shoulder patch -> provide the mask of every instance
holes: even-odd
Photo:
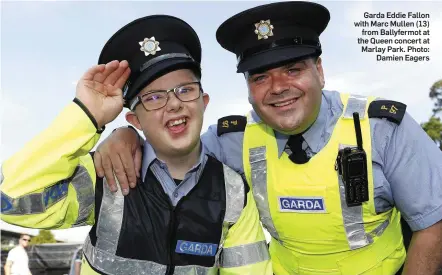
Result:
[[[406,109],[406,105],[400,102],[388,100],[376,100],[371,102],[368,109],[368,118],[384,118],[395,123],[399,125],[404,117]]]
[[[218,120],[217,131],[217,135],[220,136],[223,134],[227,133],[236,132],[240,132],[244,131],[247,124],[247,117],[245,116],[236,115],[233,115],[229,116],[223,117]]]

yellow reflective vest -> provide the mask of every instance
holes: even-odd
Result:
[[[98,274],[102,272],[110,274],[219,274],[225,275],[236,274],[273,274],[264,235],[259,223],[258,213],[251,192],[247,192],[247,203],[245,207],[226,209],[224,220],[219,223],[222,227],[222,234],[216,255],[215,265],[211,267],[194,265],[175,266],[174,271],[164,264],[146,260],[121,257],[117,254],[120,228],[116,224],[122,224],[124,211],[131,211],[126,208],[122,208],[127,197],[122,196],[121,190],[116,193],[110,193],[106,181],[97,178],[92,158],[89,152],[100,138],[100,134],[84,111],[75,103],[70,103],[49,127],[24,146],[20,151],[4,162],[2,166],[1,189],[2,220],[8,223],[29,228],[52,229],[62,229],[85,225],[93,225],[91,232],[87,238],[83,247],[84,256],[81,274]],[[236,178],[236,189],[226,190],[226,200],[233,200],[232,196],[241,200],[236,206],[243,206],[245,195],[237,196],[245,189],[239,175],[224,166],[224,173],[231,173],[231,177]],[[95,209],[97,187],[101,188],[102,197],[100,210]],[[194,251],[205,250],[196,244]],[[96,217],[96,211],[100,219]]]
[[[387,212],[378,214],[375,212],[372,169],[370,128],[367,110],[372,98],[353,97],[345,94],[340,96],[344,106],[344,112],[338,121],[326,146],[305,164],[294,164],[285,152],[279,158],[277,143],[273,129],[262,122],[255,122],[249,113],[244,136],[243,155],[245,175],[253,191],[263,225],[271,235],[270,251],[275,275],[292,274],[315,275],[321,274],[334,275],[355,275],[360,274],[369,275],[396,274],[404,261],[405,255],[398,211],[394,208]],[[369,183],[369,200],[360,206],[348,207],[345,201],[344,185],[335,168],[335,164],[339,149],[348,146],[357,146],[352,112],[359,112],[364,147],[367,157],[367,168]]]

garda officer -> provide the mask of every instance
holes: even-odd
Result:
[[[406,106],[399,102],[326,91],[322,91],[324,79],[320,56],[322,49],[319,37],[329,23],[330,15],[326,8],[315,3],[297,2],[284,2],[260,6],[240,13],[223,22],[216,32],[217,40],[223,48],[235,54],[238,60],[237,72],[245,74],[249,89],[249,98],[254,110],[248,114],[245,129],[223,128],[223,121],[230,118],[221,119],[216,133],[224,151],[231,145],[231,140],[242,140],[242,157],[244,173],[253,190],[263,224],[272,236],[270,250],[275,274],[395,274],[402,266],[406,256],[401,234],[400,212],[415,233],[405,269],[407,274],[436,274],[441,263],[442,209],[442,153],[413,119],[405,112]],[[211,148],[212,141],[208,140],[205,144]],[[435,249],[437,255],[430,255]]]
[[[272,270],[263,231],[259,224],[258,212],[251,193],[240,175],[205,152],[199,142],[203,112],[209,96],[202,91],[200,80],[201,47],[198,36],[188,24],[176,17],[157,15],[138,19],[128,24],[115,33],[104,46],[97,65],[88,70],[79,82],[75,100],[65,108],[53,124],[2,165],[2,220],[12,224],[33,228],[60,229],[84,225],[93,225],[83,247],[82,274],[271,274]],[[97,142],[105,125],[117,117],[123,106],[122,92],[125,100],[124,106],[132,110],[125,117],[150,137],[144,151],[143,180],[126,198],[119,189],[115,194],[111,192],[105,179],[96,176],[90,151]],[[191,168],[183,178],[171,177],[177,169],[187,168]],[[170,120],[165,128],[162,119],[155,121],[151,118],[159,115]],[[165,162],[174,158],[181,168]],[[181,161],[183,153],[190,158],[189,163]],[[172,119],[181,125],[170,126]],[[167,151],[173,145],[173,154]],[[155,155],[161,153],[161,160]],[[170,90],[176,95],[168,95]]]
[[[321,57],[322,49],[319,37],[326,27],[330,18],[328,10],[319,4],[304,2],[281,2],[256,7],[240,13],[226,20],[218,29],[216,35],[221,46],[236,55],[238,60],[237,71],[245,75],[249,90],[249,100],[254,109],[245,116],[230,116],[222,118],[201,136],[203,143],[217,159],[244,173],[253,191],[262,223],[271,235],[270,252],[275,274],[304,274],[311,275],[400,274],[406,255],[401,232],[400,219],[402,215],[414,232],[405,267],[405,274],[435,274],[441,264],[442,242],[442,153],[421,128],[406,112],[406,104],[356,95],[357,91],[347,94],[323,90],[325,84]],[[129,147],[124,152],[110,151],[111,145],[135,135],[129,130],[120,129],[98,149],[102,155],[132,155]]]

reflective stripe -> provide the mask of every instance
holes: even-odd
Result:
[[[77,200],[79,204],[78,216],[76,221],[73,226],[81,226],[86,224],[86,221],[91,212],[94,210],[95,198],[95,192],[93,184],[91,184],[91,180],[90,176],[87,171],[84,167],[80,166],[76,172],[76,176],[78,176],[78,179],[71,182],[73,186],[76,191],[77,196]]]
[[[167,266],[156,263],[150,261],[130,259],[117,256],[113,254],[108,252],[92,246],[89,236],[88,236],[83,247],[83,251],[89,262],[91,266],[100,271],[109,274],[121,275],[134,274],[157,275],[166,274]]]
[[[353,113],[356,112],[359,114],[359,119],[364,119],[365,115],[365,111],[367,102],[367,98],[362,96],[352,95],[350,95],[348,99],[347,106],[344,114],[343,117],[349,119],[353,119]]]
[[[120,275],[133,274],[156,275],[166,274],[167,266],[150,261],[133,259],[120,257],[102,250],[93,246],[88,235],[83,248],[84,253],[88,260],[91,266],[100,271],[110,274]],[[206,267],[191,265],[187,266],[175,266],[175,270],[174,274],[179,275],[216,275],[218,270],[216,267]]]
[[[118,192],[112,193],[109,188],[106,179],[103,179],[103,195],[100,213],[97,223],[97,239],[96,246],[93,248],[88,235],[85,245],[85,254],[93,267],[101,271],[116,274],[164,274],[168,267],[154,262],[122,258],[115,255],[117,249],[124,211],[124,200],[119,183],[117,182]],[[191,275],[216,275],[218,272],[218,268],[220,256],[230,226],[238,220],[242,212],[245,199],[245,191],[244,182],[241,176],[229,167],[223,165],[226,193],[226,211],[222,229],[222,233],[218,251],[215,257],[215,265],[212,267],[206,267],[194,265],[184,266],[175,266],[175,270],[174,274]]]
[[[94,201],[94,191],[92,181],[85,167],[79,165],[72,179],[65,179],[49,187],[45,188],[43,192],[25,195],[14,199],[1,192],[1,203],[2,213],[9,215],[15,215],[38,214],[44,213],[47,209],[56,203],[67,197],[69,183],[72,184],[77,193],[77,199],[81,194],[82,198],[78,200],[79,204],[79,216],[77,220],[81,222],[87,218],[87,216],[93,207]]]
[[[339,186],[340,194],[340,198],[344,229],[345,229],[346,235],[350,249],[352,250],[363,247],[369,244],[370,242],[365,231],[362,206],[360,205],[358,206],[348,207],[346,203],[345,188],[344,184],[340,175],[338,175]],[[340,145],[340,149],[342,149],[342,145]],[[343,147],[348,147],[347,145]]]
[[[372,243],[374,242],[373,238],[376,236],[381,236],[390,223],[390,221],[391,215],[390,215],[387,220],[386,220],[373,230],[371,232],[367,234],[367,237],[370,243]]]
[[[363,217],[363,210],[361,205],[359,206],[348,207],[346,203],[345,191],[345,187],[341,176],[337,173],[339,185],[341,207],[344,227],[349,246],[351,250],[357,249],[365,246],[369,244],[374,240],[365,232]],[[359,118],[363,119],[365,115],[365,110],[367,102],[367,98],[366,97],[350,95],[347,104],[344,114],[344,118],[353,119],[353,113],[356,112],[359,114]],[[355,147],[353,146],[340,144],[338,149],[342,149],[346,147]]]
[[[347,239],[351,250],[363,247],[369,244],[373,243],[373,238],[376,236],[381,236],[384,231],[389,224],[389,219],[390,217],[369,233],[366,233],[363,220],[363,211],[362,206],[358,206],[348,207],[346,203],[345,192],[345,188],[344,184],[342,180],[342,176],[338,175],[339,186],[340,190],[340,196],[342,213],[344,224],[344,228],[346,232]],[[355,146],[339,144],[339,149],[342,149],[346,147],[353,147]]]
[[[266,242],[264,241],[259,241],[259,242],[243,245],[233,247],[225,248],[222,254],[220,264],[221,267],[226,268],[236,267],[248,265],[253,264],[264,261],[269,260],[270,258]]]
[[[188,265],[190,266],[175,266],[175,270],[173,274],[176,275],[214,275],[218,274],[218,268],[216,267],[205,267],[193,265]]]
[[[267,185],[267,172],[266,153],[266,149],[265,145],[260,147],[254,148],[249,149],[249,160],[251,167],[251,183],[253,187],[253,193],[261,221],[263,225],[273,238],[279,241],[279,237],[278,233],[275,228],[270,212],[268,200]]]
[[[225,181],[226,199],[226,214],[225,212],[222,228],[221,238],[219,243],[218,250],[215,256],[215,266],[218,266],[220,261],[220,256],[223,251],[226,238],[230,227],[235,223],[236,223],[240,216],[244,207],[245,197],[245,193],[244,182],[241,176],[229,167],[223,164],[224,177]]]
[[[390,217],[369,233],[368,234],[365,230],[363,218],[363,211],[362,206],[358,206],[348,207],[346,203],[345,192],[345,188],[344,184],[342,180],[342,176],[338,175],[339,186],[340,192],[340,197],[343,220],[347,238],[349,246],[351,250],[357,249],[368,245],[372,243],[375,236],[381,236],[389,224]],[[355,146],[344,145],[340,144],[339,149],[347,147],[353,147]]]
[[[215,261],[214,266],[219,266],[220,260],[220,256],[223,251],[224,247],[224,244],[228,234],[231,223],[226,221],[224,221],[222,225],[222,229],[221,236],[218,248],[218,250],[215,256]]]
[[[107,183],[107,181],[104,177],[103,182],[103,196],[99,216],[97,223],[96,235],[97,237],[96,248],[102,251],[104,251],[113,255],[116,254],[123,217],[124,211],[124,197],[121,191],[121,187],[116,177],[116,185],[118,189],[115,193],[111,192]]]
[[[239,218],[241,214],[244,207],[245,195],[244,181],[241,176],[229,167],[223,164],[224,177],[225,181],[226,201],[226,211],[224,220],[228,222],[235,223]]]

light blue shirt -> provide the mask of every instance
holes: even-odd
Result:
[[[157,158],[156,154],[152,146],[148,142],[144,142],[144,148],[142,166],[142,174],[143,183],[148,170],[150,169],[159,182],[170,199],[173,206],[174,206],[195,187],[204,169],[208,157],[204,146],[200,146],[202,148],[198,162],[187,172],[184,178],[179,185],[177,185],[168,170],[167,164]]]
[[[406,113],[400,125],[396,124],[385,119],[369,118],[372,141],[372,159],[374,183],[374,199],[376,211],[381,214],[395,206],[401,213],[413,231],[424,229],[442,220],[442,152],[410,115]],[[327,144],[336,123],[343,111],[343,105],[338,92],[330,91],[323,91],[321,107],[317,120],[303,135],[305,142],[303,147],[309,156],[315,155]],[[234,132],[217,136],[217,125],[211,125],[206,133],[202,135],[201,139],[206,149],[211,155],[244,175],[242,150],[243,146],[244,132]],[[275,132],[280,156],[283,152],[288,139],[287,135]],[[256,121],[260,120],[256,113],[252,113]]]

